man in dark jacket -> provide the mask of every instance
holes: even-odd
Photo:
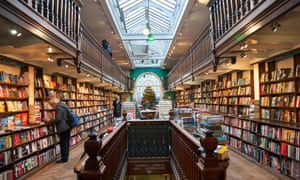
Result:
[[[59,99],[55,98],[51,98],[49,103],[50,103],[51,106],[56,109],[55,114],[55,118],[53,118],[49,121],[54,123],[56,127],[56,130],[60,139],[61,158],[62,159],[56,162],[60,163],[63,163],[68,161],[69,155],[69,147],[70,133],[71,129],[67,123],[68,113],[66,107],[68,106],[60,101]]]
[[[113,110],[114,116],[116,119],[121,117],[121,110],[122,106],[121,108],[121,102],[119,96],[117,96],[113,102],[114,112]]]

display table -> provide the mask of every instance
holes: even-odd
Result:
[[[154,119],[155,115],[157,112],[157,110],[147,109],[145,110],[141,110],[141,114],[145,117],[147,118],[145,119]]]

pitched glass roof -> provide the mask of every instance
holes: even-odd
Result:
[[[144,66],[158,67],[162,65],[172,42],[172,40],[176,32],[176,30],[184,12],[188,2],[187,0],[105,0],[108,6],[111,14],[117,27],[122,40],[132,63],[136,67],[146,67]],[[152,43],[148,41],[148,36],[144,35],[143,32],[147,25],[149,24],[151,33],[155,39]]]

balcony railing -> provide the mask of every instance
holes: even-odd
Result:
[[[81,3],[78,2],[80,1],[74,0],[17,0],[20,2],[24,4],[42,17],[47,21],[53,25],[62,32],[68,37],[72,40],[76,42],[78,41],[80,22],[80,11]]]
[[[127,141],[126,122],[122,122],[110,135],[103,140],[98,138],[97,134],[89,134],[89,140],[85,142],[84,149],[84,155],[74,167],[74,172],[77,173],[79,180],[88,180],[92,179],[103,180],[107,179],[116,180],[122,179],[122,172],[123,164],[126,164],[126,147]]]
[[[242,40],[246,38],[254,33],[264,26],[271,22],[278,17],[287,11],[299,4],[299,1],[294,1],[284,0],[280,1],[276,0],[210,0],[208,4],[210,11],[210,22],[212,31],[212,35],[214,42],[214,48],[217,56],[219,56],[227,51]]]
[[[203,70],[203,68],[207,68],[211,66],[212,67],[213,58],[212,49],[213,51],[212,40],[210,37],[211,32],[208,26],[203,32],[196,42],[195,42],[189,50],[174,67],[171,71],[168,76],[168,80],[169,88],[175,87],[177,85],[187,80],[192,78],[192,76],[200,74]]]
[[[101,47],[103,46],[97,42],[93,36],[83,24],[81,25],[82,31],[82,36],[80,46],[81,51],[82,55],[82,66],[84,66],[88,69],[92,70],[93,71],[100,76],[102,76],[104,80],[106,80],[116,86],[124,88],[128,88],[128,83],[127,76],[124,71],[121,70],[119,66],[115,63],[105,50]]]
[[[227,161],[220,161],[212,154],[217,145],[217,139],[208,132],[206,138],[201,138],[200,142],[195,139],[173,121],[143,120],[138,121],[132,121],[122,122],[120,126],[116,128],[113,132],[102,140],[98,139],[96,135],[90,135],[90,139],[85,144],[85,155],[77,164],[74,168],[75,173],[77,173],[78,180],[93,179],[126,179],[127,175],[150,174],[172,174],[177,180],[188,179],[192,180],[197,179],[221,180],[226,178],[226,169],[228,165]],[[199,151],[201,141],[204,152]]]
[[[169,148],[170,144],[169,131],[169,123],[166,121],[131,121],[128,127],[128,158],[140,158],[169,157]]]

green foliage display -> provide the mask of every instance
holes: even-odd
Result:
[[[151,87],[149,86],[147,86],[144,91],[143,94],[143,98],[144,98],[150,103],[154,103],[155,101],[155,93]]]

